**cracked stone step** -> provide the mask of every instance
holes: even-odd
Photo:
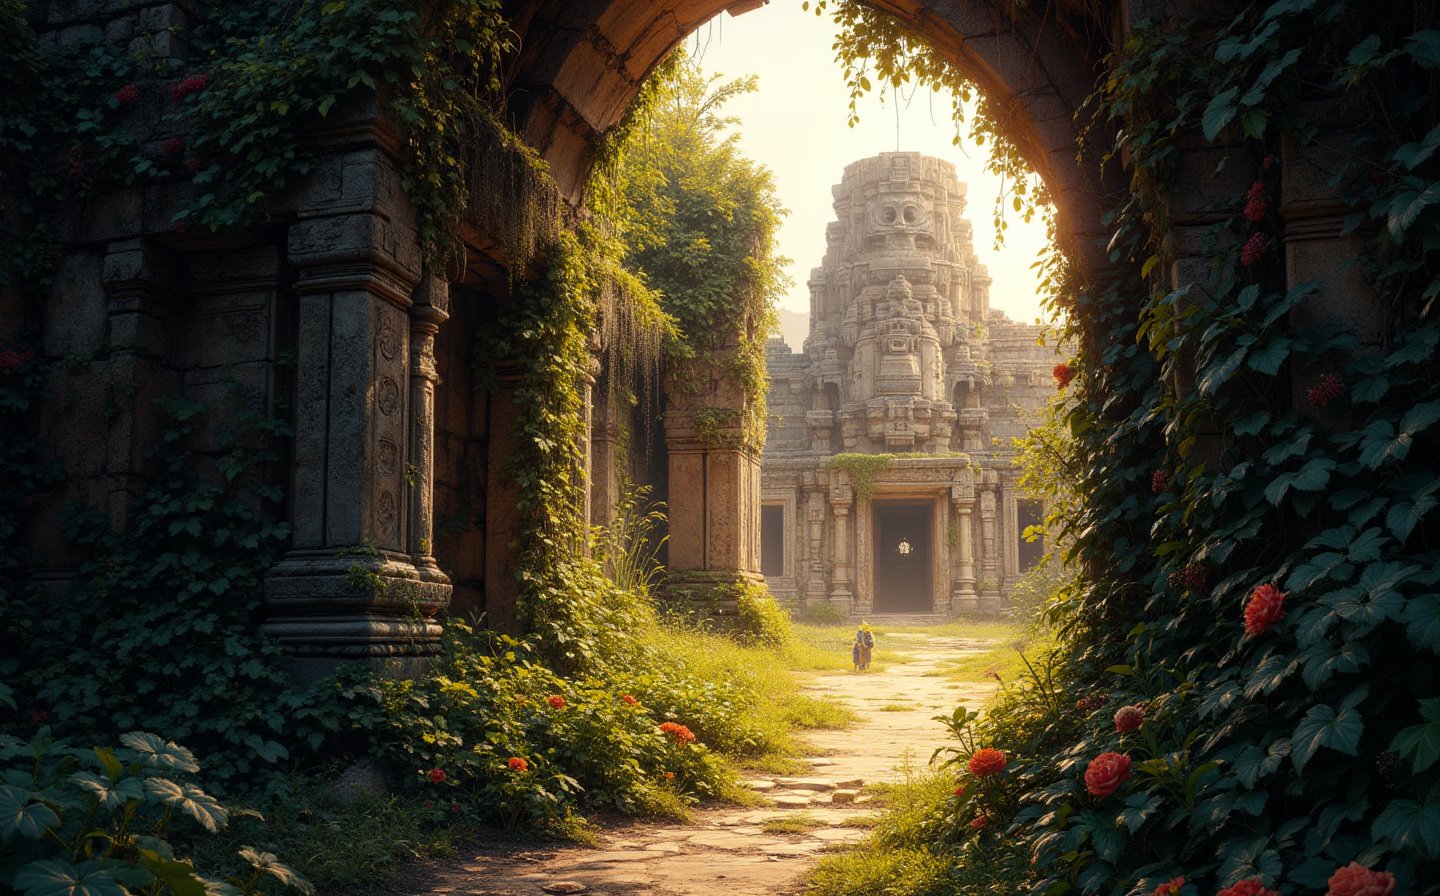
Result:
[[[763,793],[773,790],[777,785],[775,781],[760,779],[747,779],[740,782],[742,786],[754,791]]]
[[[820,778],[784,778],[777,782],[789,790],[803,790],[825,792],[836,788],[836,782],[830,779]]]

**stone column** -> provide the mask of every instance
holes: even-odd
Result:
[[[854,614],[865,615],[872,612],[874,591],[873,572],[873,558],[874,554],[872,516],[872,503],[870,498],[857,495],[854,526],[855,532],[855,591]]]
[[[450,580],[439,568],[433,556],[435,389],[439,381],[434,352],[435,340],[439,327],[448,317],[449,286],[427,271],[416,289],[410,311],[410,445],[410,458],[405,477],[409,497],[408,548],[419,577],[424,581],[448,585]]]
[[[957,516],[957,573],[951,597],[951,612],[958,614],[974,613],[980,604],[975,589],[973,513],[975,498],[974,474],[968,469],[963,471],[951,489],[951,499]]]
[[[305,219],[290,227],[290,263],[297,273],[298,318],[296,416],[301,422],[294,445],[293,548],[265,579],[266,631],[292,652],[300,674],[323,674],[339,659],[376,661],[404,675],[416,671],[439,647],[440,626],[428,618],[449,600],[449,583],[424,578],[415,566],[408,534],[410,514],[401,503],[411,458],[409,382],[412,293],[421,276],[414,234],[399,227],[391,217],[369,211]]]
[[[623,462],[619,449],[620,429],[617,421],[618,409],[604,382],[607,373],[602,379],[601,386],[594,391],[594,409],[590,437],[590,461],[591,465],[590,488],[590,520],[592,525],[607,526],[612,522],[619,497],[619,470]]]
[[[933,519],[932,529],[934,542],[932,569],[932,613],[948,613],[950,605],[950,540],[949,535],[950,503],[943,494],[934,501],[932,513]]]
[[[104,468],[111,480],[107,511],[111,525],[117,532],[129,527],[133,499],[144,486],[145,448],[158,442],[163,420],[155,399],[176,395],[180,380],[175,372],[172,317],[178,280],[168,255],[160,246],[141,238],[110,243],[103,264],[103,282],[108,301],[108,335],[110,351],[106,366],[111,416],[102,424],[106,437]]]
[[[852,613],[854,596],[850,558],[850,538],[848,519],[854,490],[845,482],[832,483],[829,497],[833,520],[833,542],[834,560],[832,569],[829,600],[831,604],[848,616]]]
[[[980,492],[981,552],[982,587],[979,594],[981,611],[988,614],[998,612],[1000,608],[999,571],[996,538],[997,490],[998,478],[994,471],[985,471]]]

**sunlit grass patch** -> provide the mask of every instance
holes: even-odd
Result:
[[[761,828],[765,833],[801,833],[810,830],[829,826],[825,820],[806,812],[792,812],[763,821]]]
[[[911,711],[920,708],[918,705],[905,703],[888,703],[878,708],[879,712],[902,712]]]
[[[1047,632],[1036,632],[1014,625],[1009,631],[1009,635],[996,638],[997,643],[990,649],[962,655],[946,663],[942,668],[945,675],[953,680],[961,682],[982,682],[990,678],[1008,686],[1026,671],[1025,659],[1039,657],[1054,647],[1053,635]]]

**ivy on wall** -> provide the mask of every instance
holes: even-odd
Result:
[[[1064,644],[1038,676],[1010,692],[981,722],[957,713],[962,789],[927,823],[933,851],[949,860],[947,884],[964,893],[1246,894],[1344,892],[1440,893],[1440,718],[1435,671],[1440,642],[1436,506],[1440,506],[1440,379],[1436,376],[1440,329],[1432,301],[1440,292],[1440,136],[1435,99],[1440,73],[1440,25],[1429,5],[1362,6],[1349,0],[1281,0],[1182,23],[1135,22],[1129,42],[1115,53],[1091,107],[1119,141],[1109,154],[1131,174],[1130,193],[1112,215],[1111,261],[1123,274],[1090,284],[1062,263],[1058,297],[1081,349],[1058,413],[1068,438],[1048,439],[1046,451],[1076,478],[1060,524],[1077,577],[1050,605]],[[1353,258],[1320,260],[1282,251],[1291,210],[1279,207],[1287,185],[1308,196],[1333,192],[1344,217],[1338,246]],[[1213,227],[1168,232],[1169,208],[1196,184],[1184,161],[1244,180]],[[1187,283],[1163,277],[1180,260]],[[1339,318],[1346,304],[1374,312]],[[883,78],[894,63],[872,58]]]

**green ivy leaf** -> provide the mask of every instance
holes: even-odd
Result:
[[[1423,804],[1410,799],[1398,799],[1389,803],[1372,824],[1372,836],[1378,841],[1386,842],[1396,850],[1414,850],[1426,858],[1435,858],[1440,855],[1440,805],[1428,802]]]
[[[1440,68],[1440,31],[1432,30],[1423,30],[1413,34],[1407,39],[1405,48],[1417,65],[1423,68],[1432,69]]]
[[[1407,635],[1413,643],[1434,653],[1440,654],[1440,594],[1425,594],[1408,598],[1400,620],[1406,625]]]
[[[1361,716],[1348,699],[1338,712],[1324,704],[1313,706],[1296,728],[1292,740],[1292,751],[1291,758],[1297,771],[1303,771],[1304,767],[1320,747],[1325,746],[1347,755],[1355,755],[1364,726]]]
[[[1207,105],[1202,117],[1202,126],[1204,135],[1207,141],[1214,141],[1224,127],[1233,119],[1237,112],[1235,102],[1239,92],[1239,87],[1232,87],[1214,96]]]
[[[1397,734],[1390,747],[1404,757],[1412,757],[1412,769],[1415,774],[1420,774],[1440,760],[1440,698],[1419,700],[1423,723],[1405,728]]]

